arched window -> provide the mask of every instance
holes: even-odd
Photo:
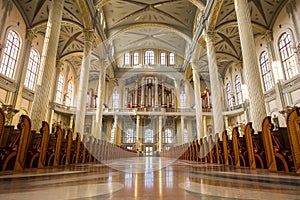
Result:
[[[188,133],[187,128],[184,128],[184,143],[188,143]]]
[[[180,96],[180,104],[182,108],[186,107],[186,95],[184,91],[181,91]]]
[[[1,74],[13,79],[16,66],[18,56],[21,44],[20,38],[19,37],[17,33],[13,31],[9,31],[6,42],[6,44],[3,55],[1,64],[0,69]]]
[[[155,51],[149,50],[145,52],[145,64],[154,64],[154,52]]]
[[[140,53],[136,52],[134,54],[133,64],[136,65],[140,64],[139,63],[139,54]]]
[[[175,54],[174,53],[170,53],[169,56],[169,63],[170,65],[174,65],[175,63]]]
[[[62,103],[63,99],[63,94],[64,82],[64,78],[62,74],[60,74],[59,77],[57,87],[56,99],[56,103]]]
[[[265,51],[261,53],[260,60],[260,65],[262,73],[262,76],[264,84],[265,90],[267,91],[272,88],[274,87],[273,77],[272,75],[268,53]]]
[[[233,106],[233,103],[231,93],[231,84],[229,83],[228,82],[226,86],[226,90],[227,98],[228,106],[231,107]]]
[[[296,59],[294,54],[292,50],[292,43],[290,35],[287,33],[283,33],[279,40],[279,48],[282,64],[284,69],[285,79],[289,79],[298,74]]]
[[[130,63],[130,54],[129,53],[125,53],[124,62],[125,65],[129,65]]]
[[[154,143],[154,134],[152,129],[149,128],[145,130],[145,134],[144,143]]]
[[[39,68],[40,57],[37,51],[33,49],[32,49],[30,53],[30,55],[27,70],[24,85],[27,88],[31,90],[34,90],[37,77]]]
[[[168,128],[164,130],[163,139],[163,143],[169,143],[167,144],[173,143],[174,138],[173,131],[172,129]]]
[[[161,53],[160,56],[160,64],[162,65],[166,65],[166,53]]]
[[[113,93],[113,100],[112,98],[113,102],[113,108],[119,108],[119,95],[117,91],[115,90]]]
[[[126,130],[124,140],[123,142],[126,143],[135,143],[136,141],[134,130],[131,128],[130,128]]]
[[[237,99],[237,105],[242,104],[242,91],[240,77],[239,75],[236,75],[235,80],[235,84]]]
[[[73,89],[73,85],[71,81],[69,81],[68,86],[68,91],[66,97],[66,105],[69,106],[72,104]]]

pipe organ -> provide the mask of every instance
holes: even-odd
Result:
[[[132,84],[128,87],[125,88],[125,94],[126,104],[127,108],[138,108],[147,110],[153,108],[176,108],[176,98],[174,86],[168,84],[163,80],[159,80],[158,77],[148,76],[150,77],[143,77],[139,80],[135,80],[134,84]]]

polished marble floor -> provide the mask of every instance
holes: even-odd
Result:
[[[61,167],[63,166],[44,169],[25,170],[24,172],[0,172],[0,200],[53,200],[60,199],[65,200],[70,199],[85,200],[120,199],[124,200],[139,199],[143,200],[162,199],[180,200],[187,199],[215,200],[228,199],[291,200],[300,199],[300,176],[292,173],[272,173],[265,170],[252,170],[244,168],[226,167],[219,165],[214,165],[198,164],[193,162],[157,157],[137,157],[133,158],[103,162],[100,164],[84,164],[75,166]]]

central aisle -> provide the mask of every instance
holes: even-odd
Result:
[[[266,170],[254,170],[214,165],[199,164],[191,162],[158,157],[137,157],[133,158],[103,162],[103,164],[86,164],[74,166],[66,166],[44,169],[25,170],[23,173],[13,172],[0,172],[0,200],[7,200],[18,199],[27,200],[82,199],[96,200],[103,199],[141,199],[145,200],[149,199],[203,199],[207,200],[230,199],[270,199],[275,200],[290,199],[299,199],[300,193],[300,176],[275,173],[271,173]]]

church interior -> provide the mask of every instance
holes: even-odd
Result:
[[[195,199],[213,200],[232,199],[299,199],[300,193],[300,1],[295,0],[61,0],[0,0],[0,200],[27,199]]]

